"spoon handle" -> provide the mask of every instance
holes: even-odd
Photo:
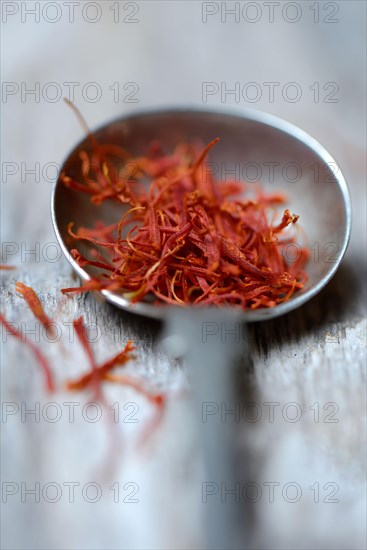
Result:
[[[172,340],[181,343],[181,348],[188,367],[193,391],[193,404],[201,441],[205,472],[197,492],[204,508],[204,515],[206,519],[206,546],[207,550],[220,549],[245,548],[246,535],[241,528],[246,522],[246,518],[240,516],[244,510],[239,501],[239,482],[235,462],[235,424],[233,417],[236,396],[235,385],[234,366],[243,348],[244,340],[238,336],[243,329],[236,312],[213,309],[193,309],[176,312],[172,312],[166,326],[166,333],[172,336]]]

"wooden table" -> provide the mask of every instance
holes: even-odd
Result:
[[[61,389],[52,396],[44,391],[42,374],[26,348],[2,331],[2,450],[2,540],[4,549],[204,548],[203,529],[203,469],[198,431],[199,420],[191,410],[186,370],[181,361],[169,357],[159,345],[160,324],[124,313],[90,295],[62,297],[59,289],[79,283],[55,243],[50,217],[49,202],[57,167],[83,133],[59,97],[74,89],[74,100],[92,127],[133,110],[171,105],[203,105],[203,89],[213,91],[205,96],[207,106],[229,104],[239,111],[250,106],[282,116],[314,135],[338,160],[350,187],[353,204],[353,232],[348,252],[336,276],[320,295],[296,311],[273,321],[250,326],[248,351],[243,355],[241,379],[245,388],[256,387],[257,422],[251,422],[255,409],[242,408],[242,420],[238,425],[239,458],[250,466],[253,485],[243,487],[248,500],[257,500],[251,543],[252,548],[365,548],[365,429],[366,409],[365,390],[366,342],[365,299],[365,53],[365,2],[300,2],[275,4],[273,16],[264,2],[239,2],[233,15],[226,12],[233,3],[152,1],[98,2],[72,8],[64,2],[40,3],[38,16],[27,13],[34,2],[7,2],[3,14],[3,42],[8,51],[3,57],[3,87],[2,262],[17,266],[17,271],[3,272],[1,299],[5,317],[36,341],[53,364],[59,385],[87,368],[85,356],[70,331],[70,322],[80,314],[87,321],[98,361],[114,354],[131,337],[139,349],[127,372],[172,395],[161,427],[142,449],[136,444],[151,420],[154,408],[129,387],[108,388],[106,395],[112,410],[89,405],[90,394],[70,394]],[[52,343],[38,327],[14,286],[18,280],[35,287],[49,315],[57,321],[60,340]],[[227,92],[240,89],[240,97]]]

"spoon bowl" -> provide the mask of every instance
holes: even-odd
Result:
[[[182,109],[147,112],[130,115],[108,124],[93,133],[99,142],[119,145],[125,148],[133,155],[145,155],[151,142],[157,140],[161,142],[165,150],[172,151],[179,142],[189,142],[196,138],[206,144],[217,136],[220,140],[210,153],[207,167],[214,175],[216,179],[246,181],[250,190],[260,183],[266,192],[284,192],[288,198],[286,207],[300,216],[300,223],[305,230],[300,235],[300,242],[289,246],[285,251],[291,262],[296,256],[300,246],[310,248],[310,258],[306,268],[308,280],[303,289],[295,294],[292,299],[275,307],[242,311],[243,320],[250,322],[268,319],[286,313],[304,303],[320,291],[335,273],[347,247],[351,224],[351,208],[346,182],[336,162],[326,150],[314,139],[294,125],[268,114],[252,111],[239,115],[225,111],[221,112],[199,111]],[[71,256],[70,248],[78,248],[85,253],[86,243],[73,243],[70,247],[67,231],[68,222],[74,221],[80,226],[91,227],[97,218],[109,225],[120,220],[124,206],[109,200],[98,206],[92,204],[89,196],[66,187],[59,178],[55,187],[52,202],[52,217],[55,230],[60,246],[75,270],[83,280],[89,280],[93,268],[79,266]],[[158,306],[145,302],[132,304],[121,293],[102,290],[105,299],[117,306],[145,316],[163,319],[171,306],[166,304]],[[80,150],[88,150],[90,146],[87,137],[72,152],[65,161],[62,171],[75,174],[80,164],[78,154]]]

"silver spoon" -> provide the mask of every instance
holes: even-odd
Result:
[[[169,152],[180,142],[187,142],[197,138],[206,143],[219,136],[221,141],[210,151],[210,167],[218,179],[239,178],[252,181],[259,180],[266,191],[282,191],[288,196],[287,207],[299,215],[306,234],[311,254],[307,269],[309,279],[307,284],[288,301],[273,308],[244,311],[237,308],[178,308],[167,305],[157,306],[147,302],[132,304],[120,293],[103,290],[102,294],[107,301],[130,312],[165,321],[166,344],[173,354],[186,356],[193,383],[197,410],[200,415],[204,403],[234,403],[233,373],[231,366],[239,355],[243,344],[231,335],[237,323],[267,320],[289,312],[303,304],[317,294],[334,275],[347,248],[351,226],[351,206],[346,182],[336,162],[317,141],[295,126],[274,116],[256,111],[247,111],[240,115],[227,110],[213,112],[187,109],[144,112],[130,115],[108,124],[94,133],[98,142],[119,144],[133,154],[145,154],[150,143],[158,139]],[[96,208],[90,201],[89,196],[65,187],[59,179],[56,184],[52,200],[52,218],[57,238],[64,253],[81,279],[89,280],[91,271],[78,265],[71,255],[68,243],[67,226],[70,221],[75,221],[77,225],[91,227],[97,218],[110,225],[120,219],[123,206],[108,200]],[[236,478],[232,462],[233,435],[225,423],[201,423],[204,458],[206,462],[206,480],[219,487],[223,481],[228,488],[233,487]],[[247,534],[241,536],[236,515],[239,511],[229,500],[224,507],[219,495],[212,499],[207,494],[207,548],[246,547]],[[87,138],[72,151],[62,167],[68,173],[78,165],[78,151],[89,147]],[[291,256],[298,253],[295,248],[288,251]]]

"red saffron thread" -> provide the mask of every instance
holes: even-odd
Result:
[[[23,339],[22,333],[17,329],[13,327],[11,323],[8,322],[2,314],[0,314],[0,322],[2,323],[9,333],[19,340],[29,348],[35,356],[39,365],[44,373],[46,384],[46,389],[50,392],[55,391],[55,387],[51,368],[48,361],[40,349],[31,342]]]
[[[16,291],[20,293],[26,301],[29,307],[34,315],[40,322],[44,326],[46,330],[49,330],[53,337],[55,335],[55,331],[53,323],[44,311],[43,307],[38,296],[32,287],[27,286],[21,282],[16,282]]]
[[[101,366],[97,366],[92,349],[88,340],[84,323],[83,318],[81,317],[74,321],[74,327],[77,333],[79,339],[88,357],[91,368],[92,369],[80,377],[76,380],[67,382],[67,388],[70,390],[81,390],[86,389],[89,385],[93,386],[99,397],[101,397],[100,384],[108,372],[118,365],[124,365],[127,361],[131,359],[131,353],[135,348],[130,340],[127,344],[124,349],[112,358],[104,362]]]
[[[98,399],[102,400],[101,385],[102,381],[107,381],[124,385],[131,387],[143,395],[161,411],[165,403],[165,397],[161,394],[153,393],[145,388],[139,380],[123,375],[119,375],[111,374],[111,370],[118,366],[123,367],[132,357],[132,352],[136,349],[132,341],[128,341],[124,349],[114,356],[104,362],[99,366],[97,366],[92,349],[88,340],[83,318],[81,317],[74,321],[74,327],[81,343],[89,359],[91,370],[74,380],[67,382],[66,386],[69,391],[80,391],[92,387]]]

